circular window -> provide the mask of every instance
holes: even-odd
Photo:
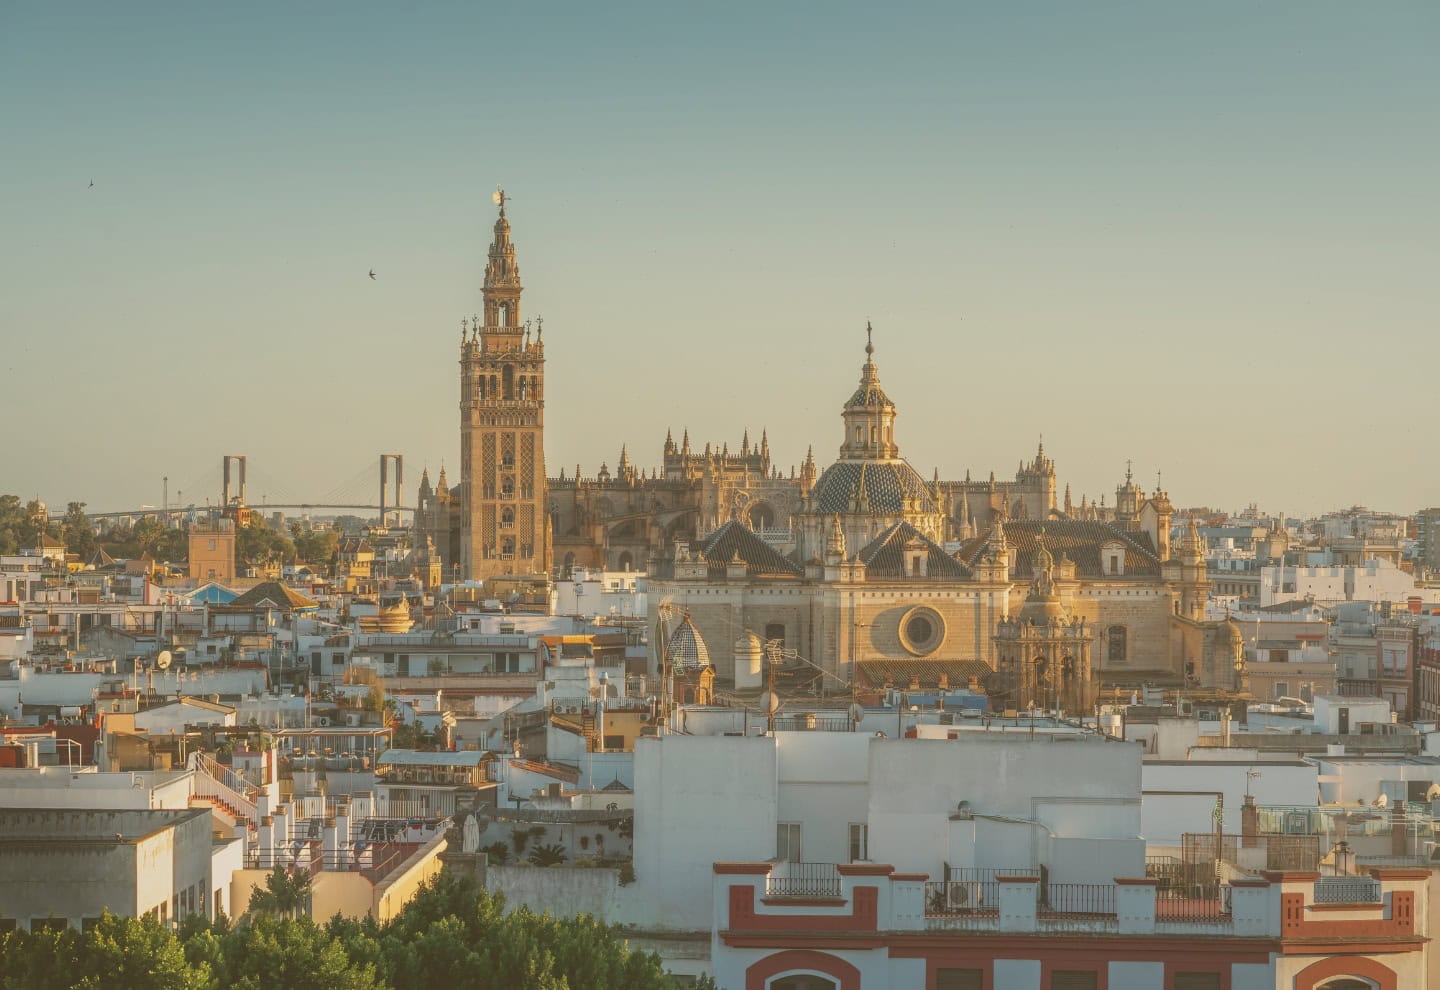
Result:
[[[932,653],[944,643],[946,628],[943,618],[932,608],[921,606],[911,609],[902,616],[899,629],[901,644],[911,655],[922,656]]]

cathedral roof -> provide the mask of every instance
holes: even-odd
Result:
[[[747,575],[753,577],[798,577],[803,575],[803,569],[785,557],[738,520],[730,520],[713,532],[697,549],[700,554],[711,566],[724,567],[738,558],[746,564]]]
[[[874,346],[867,340],[866,352],[867,357],[862,369],[859,386],[845,406],[846,409],[859,408],[894,408],[894,404],[879,385],[878,371],[873,360]],[[867,338],[871,331],[867,323]]]
[[[928,551],[927,576],[962,579],[971,576],[971,570],[946,553],[942,547],[932,541],[908,522],[902,521],[891,526],[858,553],[859,558],[867,566],[866,577],[904,577],[908,575],[904,553],[907,545],[917,541]]]
[[[862,480],[869,511],[877,514],[898,515],[908,511],[904,500],[919,498],[919,512],[936,514],[938,510],[929,486],[913,467],[903,460],[865,461],[843,459],[833,464],[822,473],[812,489],[815,511],[830,513],[850,513],[860,491]]]
[[[1010,520],[1004,524],[1004,533],[1010,545],[1017,548],[1016,560],[1020,568],[1027,568],[1040,548],[1043,529],[1043,545],[1052,553],[1057,553],[1074,562],[1078,577],[1097,578],[1105,576],[1100,549],[1107,543],[1121,543],[1125,548],[1125,576],[1159,576],[1160,561],[1151,544],[1148,534],[1124,530],[1102,522],[1053,518],[1048,520]],[[973,566],[983,552],[989,539],[989,531],[963,544],[956,556],[964,564]]]
[[[675,671],[698,670],[712,665],[707,645],[687,613],[668,639],[666,646],[666,653]]]

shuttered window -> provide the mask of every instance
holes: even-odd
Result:
[[[1175,974],[1174,990],[1220,990],[1221,986],[1220,973],[1185,972]]]
[[[983,970],[976,968],[964,969],[960,968],[939,968],[934,990],[983,990]]]
[[[1052,973],[1050,990],[1098,990],[1098,977],[1095,971],[1057,970]]]

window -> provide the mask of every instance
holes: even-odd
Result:
[[[863,443],[863,427],[857,426],[855,429],[855,443],[858,445]]]
[[[765,626],[764,638],[767,643],[773,641],[777,642],[782,649],[785,645],[786,639],[786,626],[782,623],[770,623]]]
[[[1220,990],[1221,984],[1220,973],[1190,972],[1176,973],[1173,986],[1175,990]]]
[[[1107,661],[1112,664],[1123,664],[1127,662],[1127,628],[1121,625],[1110,626],[1107,637],[1108,643]]]
[[[51,917],[45,918],[31,918],[30,929],[33,932],[49,931],[60,932],[69,927],[68,919]]]
[[[864,823],[849,823],[849,858],[850,862],[868,861],[868,825]]]
[[[208,540],[208,550],[212,552],[216,551],[217,547],[216,540],[212,538]]]
[[[0,935],[15,931],[18,926],[15,918],[0,917]]]
[[[1097,972],[1091,971],[1065,970],[1054,970],[1051,975],[1050,990],[1097,990],[1098,984]]]
[[[966,969],[943,967],[937,970],[935,990],[984,990],[983,970],[976,968]]]
[[[1273,697],[1277,700],[1287,696],[1289,687],[1288,682],[1278,681],[1274,685],[1274,693]]]
[[[1289,663],[1289,649],[1273,649],[1269,651],[1269,661],[1277,663]]]
[[[777,846],[776,859],[783,861],[797,862],[802,860],[801,823],[777,823]]]

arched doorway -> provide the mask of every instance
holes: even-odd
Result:
[[[624,571],[629,571],[633,569],[633,556],[630,551],[625,551],[620,554],[617,563],[619,570]]]
[[[752,530],[757,531],[774,528],[776,514],[772,507],[763,501],[751,506],[748,513],[748,525]]]
[[[567,580],[572,577],[576,558],[574,552],[567,552],[564,558],[562,566],[562,578]]]
[[[839,984],[830,978],[814,974],[796,974],[796,975],[780,977],[770,982],[768,990],[838,990]]]

